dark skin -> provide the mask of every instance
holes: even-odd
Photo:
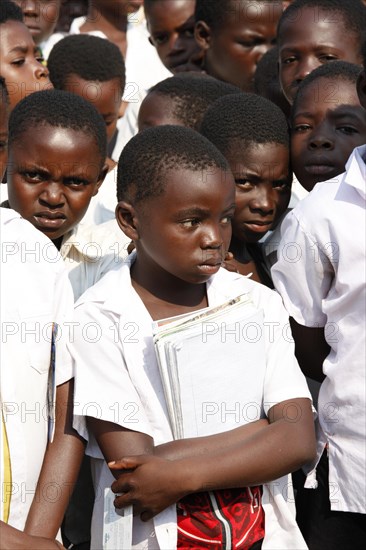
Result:
[[[0,530],[1,550],[60,550],[65,548],[60,543],[55,540],[48,539],[43,537],[33,536],[27,534],[1,521],[0,522]]]
[[[207,437],[174,441],[154,448],[152,437],[89,417],[88,424],[95,435],[99,445],[116,479],[112,491],[125,494],[116,498],[116,507],[123,507],[133,503],[135,514],[141,514],[142,520],[147,520],[188,494],[205,490],[238,487],[261,484],[294,470],[314,457],[315,445],[313,421],[309,399],[295,399],[272,406],[267,417],[225,433]],[[176,170],[169,175],[164,192],[158,197],[147,200],[147,207],[126,200],[118,204],[116,214],[120,227],[136,243],[137,257],[131,275],[133,285],[153,319],[157,319],[199,309],[207,304],[206,282],[211,275],[217,272],[224,259],[231,236],[231,227],[227,220],[233,215],[235,188],[231,174],[216,170],[214,174],[193,173],[187,170]]]

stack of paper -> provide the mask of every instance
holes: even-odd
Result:
[[[253,397],[262,395],[265,370],[265,349],[263,329],[263,312],[257,309],[252,302],[250,295],[246,293],[222,305],[155,322],[153,326],[155,347],[172,429],[175,439],[211,435],[229,430],[260,417],[261,403],[253,403]]]

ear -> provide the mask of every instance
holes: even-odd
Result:
[[[358,78],[357,85],[357,90],[360,102],[364,109],[366,109],[366,70],[364,69],[361,73]]]
[[[93,196],[97,195],[100,188],[108,172],[108,167],[107,163],[105,163],[98,177],[97,185],[96,186],[94,191]]]
[[[118,224],[121,230],[133,241],[139,240],[138,222],[136,210],[132,204],[126,201],[120,201],[117,205],[115,212],[115,216]]]
[[[195,39],[201,49],[205,51],[209,49],[211,40],[211,30],[207,23],[203,21],[198,21],[195,26]]]
[[[149,35],[148,40],[151,45],[155,47],[152,37]]]

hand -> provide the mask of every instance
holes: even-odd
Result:
[[[239,273],[238,263],[237,262],[234,258],[234,256],[231,252],[227,252],[224,261],[222,265],[222,267],[229,271],[236,273]]]
[[[133,504],[135,514],[140,514],[142,521],[147,521],[182,498],[187,493],[184,488],[184,476],[180,473],[179,461],[172,461],[149,455],[142,455],[131,457],[125,457],[118,461],[109,463],[109,467],[112,471],[121,470],[121,474],[111,487],[113,492],[117,494],[114,504],[116,508],[122,508],[128,505]]]
[[[55,540],[36,536],[32,536],[11,526],[0,521],[0,530],[1,550],[65,550],[61,543],[60,543]]]

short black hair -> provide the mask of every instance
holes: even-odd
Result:
[[[320,78],[326,78],[332,80],[337,79],[349,82],[354,85],[356,92],[357,90],[357,81],[362,69],[359,65],[354,64],[344,61],[333,61],[333,62],[322,65],[318,67],[305,77],[299,85],[292,108],[292,114],[294,113],[305,89],[315,81]]]
[[[10,20],[18,21],[23,22],[23,14],[21,8],[11,0],[0,0],[0,24],[3,24]]]
[[[302,9],[313,8],[317,10],[325,11],[340,15],[344,22],[346,29],[359,37],[361,47],[361,38],[366,26],[366,8],[361,0],[294,0],[283,13],[278,23],[277,32],[278,44],[281,40],[281,31],[283,24],[287,21],[292,21],[297,20],[298,14]],[[339,25],[339,21],[334,21],[335,25]]]
[[[75,94],[69,92],[58,90],[47,90],[34,93],[22,99],[12,111],[9,122],[9,145],[22,135],[25,131],[34,126],[48,125],[54,127],[68,128],[76,131],[80,131],[90,136],[95,140],[101,155],[101,165],[105,162],[107,151],[107,141],[105,124],[103,119],[92,104]]]
[[[106,82],[114,79],[118,79],[120,83],[122,96],[125,85],[125,64],[121,53],[118,47],[107,39],[85,34],[67,36],[54,45],[50,53],[47,64],[50,75],[50,79],[55,88],[60,89],[64,89],[67,78],[72,74],[76,75],[87,81],[91,81]]]
[[[166,185],[168,172],[180,169],[187,169],[195,172],[216,169],[226,171],[230,170],[227,162],[223,156],[209,141],[194,130],[180,126],[166,126],[148,128],[131,139],[124,148],[120,157],[118,165],[117,186],[117,200],[131,200],[136,203],[140,203],[151,197],[158,197],[163,193]]]
[[[279,69],[278,62],[279,54],[277,46],[274,46],[265,53],[259,61],[254,76],[254,89],[255,93],[270,100],[274,103],[288,116],[290,112],[290,106],[283,94],[279,78]]]
[[[269,143],[281,144],[289,148],[289,131],[286,118],[280,108],[270,101],[258,95],[247,93],[242,93],[217,100],[206,112],[201,127],[201,133],[208,139],[226,156],[233,146],[248,147],[258,144]]]
[[[198,130],[205,112],[210,105],[219,98],[227,95],[240,93],[240,89],[233,85],[216,79],[210,76],[199,73],[182,73],[166,79],[158,83],[149,90],[149,93],[156,93],[170,98],[173,103],[172,113],[175,118],[182,122],[182,125],[193,129]]]
[[[249,0],[196,0],[195,15],[195,22],[203,21],[212,29],[220,29],[230,16],[233,17],[237,17],[238,12],[238,8],[240,9],[239,3],[249,2]],[[257,2],[264,2],[268,3],[268,0],[254,0]],[[279,0],[272,0],[272,3],[279,3]]]

